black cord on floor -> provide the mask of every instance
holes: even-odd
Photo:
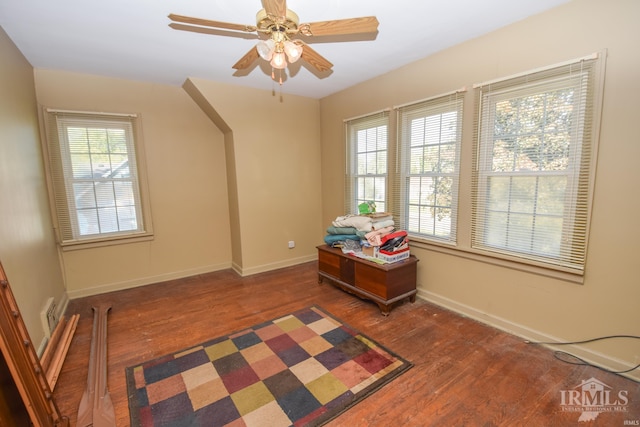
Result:
[[[582,365],[594,367],[613,374],[621,374],[630,372],[636,369],[640,368],[640,364],[626,370],[618,371],[611,370],[597,365],[592,364],[572,354],[562,351],[555,351],[554,356],[559,360],[566,363],[574,365]],[[566,342],[560,342],[524,341],[528,344],[551,345],[569,345],[582,344],[594,342],[607,339],[620,338],[640,339],[640,336],[630,335],[611,335],[607,336],[599,337],[580,341]]]

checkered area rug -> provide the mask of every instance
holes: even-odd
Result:
[[[126,368],[131,427],[244,426],[319,426],[334,418],[411,367],[410,363],[335,318],[318,307],[310,307],[188,349],[134,366]]]

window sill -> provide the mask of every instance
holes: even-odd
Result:
[[[479,262],[485,263],[547,277],[578,284],[584,284],[584,274],[577,273],[568,269],[564,270],[560,267],[554,268],[542,265],[533,261],[527,262],[521,260],[491,255],[486,252],[477,251],[470,248],[463,248],[418,240],[415,237],[410,239],[410,246],[430,251],[447,254]]]
[[[123,235],[104,238],[81,240],[67,242],[60,244],[62,251],[71,251],[95,248],[109,246],[149,241],[154,240],[154,234],[149,232],[150,233],[141,233],[130,235]]]

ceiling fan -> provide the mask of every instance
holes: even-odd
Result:
[[[231,30],[242,33],[257,33],[247,38],[258,38],[262,40],[232,66],[237,70],[246,70],[259,58],[269,61],[273,69],[285,69],[289,63],[294,63],[300,58],[313,67],[320,73],[330,71],[333,64],[310,47],[301,38],[306,38],[311,42],[315,38],[361,34],[376,34],[379,22],[375,16],[364,17],[306,23],[300,24],[298,16],[294,11],[287,9],[286,0],[261,0],[263,9],[259,10],[256,16],[256,25],[246,25],[223,22],[172,14],[168,16],[173,22],[169,26],[175,29],[197,32],[224,35],[233,35],[223,32],[217,32],[211,29]],[[271,77],[275,79],[273,71]]]

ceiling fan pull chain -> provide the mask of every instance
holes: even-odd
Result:
[[[272,96],[274,97],[276,96],[275,85],[275,78],[274,69],[273,67],[271,72],[272,90]]]

